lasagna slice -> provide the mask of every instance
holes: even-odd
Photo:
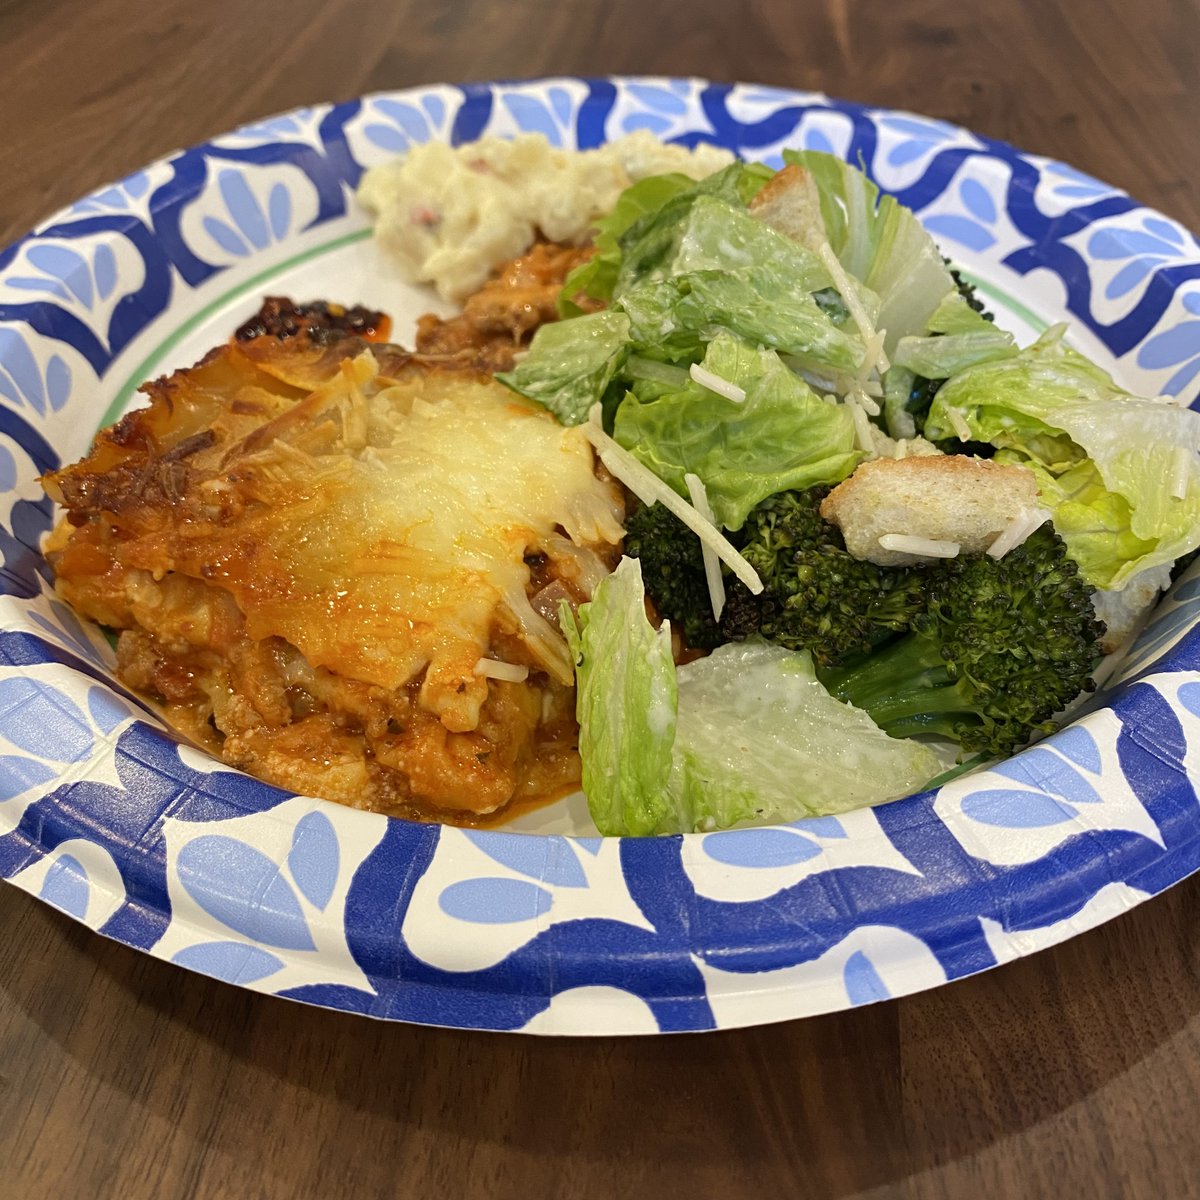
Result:
[[[598,469],[588,441],[455,357],[424,357],[370,341],[372,314],[275,301],[199,364],[144,387],[150,402],[101,434],[89,456],[43,481],[67,514],[47,545],[59,592],[78,612],[119,631],[118,672],[126,684],[158,699],[172,724],[225,762],[286,788],[389,814],[469,821],[519,800],[559,794],[577,783],[572,662],[557,624],[560,601],[584,602],[617,557],[624,515],[620,489]]]

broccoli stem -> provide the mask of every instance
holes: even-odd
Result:
[[[925,732],[953,733],[955,722],[947,717],[960,718],[971,713],[955,686],[936,643],[916,633],[911,633],[896,642],[876,651],[858,665],[827,670],[819,673],[824,684],[834,696],[867,712],[878,725],[894,736],[905,736]]]
[[[958,743],[964,754],[983,752],[998,758],[1055,727],[1054,716],[1091,685],[1097,643],[1104,631],[1092,608],[1090,591],[1058,535],[1045,526],[1000,560],[981,555],[955,558],[926,577],[926,608],[914,618],[910,632],[851,665],[817,671],[820,679],[836,697],[864,711],[892,737],[934,732]]]

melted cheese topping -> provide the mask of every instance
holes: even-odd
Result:
[[[580,429],[563,429],[547,414],[518,401],[500,384],[431,374],[391,386],[383,379],[369,397],[357,449],[326,454],[282,454],[278,445],[228,473],[244,486],[247,469],[261,509],[231,530],[238,567],[225,582],[234,591],[252,637],[281,636],[299,649],[308,662],[390,690],[413,681],[424,671],[420,701],[451,730],[473,729],[489,685],[474,669],[489,647],[497,619],[514,621],[534,664],[569,684],[572,667],[562,637],[528,606],[526,552],[549,542],[560,528],[575,545],[615,544],[622,535],[620,506],[611,486],[596,478],[591,447]],[[342,442],[355,438],[355,379],[347,377]]]
[[[567,428],[459,362],[306,334],[235,339],[193,367],[147,385],[148,403],[99,436],[87,459],[46,477],[47,490],[68,512],[47,550],[60,594],[80,612],[119,630],[118,671],[128,685],[158,699],[171,723],[230,764],[291,790],[402,816],[474,816],[495,811],[517,798],[549,797],[578,783],[571,659],[554,619],[560,602],[588,600],[622,537],[623,495],[608,476],[598,477],[586,431]]]

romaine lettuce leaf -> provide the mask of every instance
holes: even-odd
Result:
[[[860,337],[836,323],[813,293],[827,294],[831,284],[828,272],[815,255],[718,195],[689,195],[678,199],[686,203],[669,226],[655,229],[654,269],[648,268],[652,255],[639,251],[627,259],[614,298],[631,317],[631,334],[641,354],[673,361],[698,358],[716,328],[729,329],[748,341],[795,355],[801,366],[833,376],[854,375],[865,351]],[[869,311],[878,308],[878,300],[863,288],[858,296]]]
[[[883,380],[884,388],[883,406],[887,433],[895,439],[911,439],[918,435],[915,418],[908,406],[917,375],[912,370],[893,364],[885,373]]]
[[[608,301],[612,297],[621,261],[620,236],[643,217],[657,212],[673,198],[693,188],[695,182],[686,175],[674,173],[648,177],[636,182],[622,192],[612,210],[597,222],[594,240],[596,252],[588,261],[579,265],[565,279],[557,304],[560,315],[564,317],[577,316],[583,311],[573,299],[581,293],[600,301]]]
[[[678,669],[678,715],[668,792],[683,829],[722,828],[743,820],[784,821],[839,812],[910,794],[938,774],[943,766],[931,748],[915,740],[889,738],[864,712],[834,698],[817,680],[810,655],[766,644],[730,643]]]
[[[719,329],[728,330],[748,342],[792,355],[801,367],[832,376],[854,376],[865,350],[859,337],[836,326],[809,293],[781,278],[770,267],[756,266],[733,275],[719,270],[700,271],[644,283],[621,297],[618,304],[630,317],[632,338],[640,354],[674,361],[700,358],[704,346]]]
[[[757,178],[746,164],[736,164],[710,179],[689,187],[632,227],[647,226],[636,251],[643,263],[658,255],[656,275],[628,291],[618,290],[613,308],[541,327],[525,359],[512,371],[497,376],[510,387],[547,407],[566,424],[577,424],[614,383],[631,348],[644,358],[672,362],[699,360],[716,331],[727,328],[756,344],[776,347],[795,356],[799,365],[832,376],[853,374],[864,352],[860,339],[838,327],[811,293],[829,288],[829,275],[813,254],[750,217],[739,205],[739,181]],[[646,180],[623,194],[629,205],[654,202],[655,193],[642,187],[657,180],[659,189],[675,189],[685,177],[665,176]],[[653,253],[643,244],[647,238],[656,243]],[[873,307],[874,298],[863,292],[864,301]]]
[[[994,322],[972,307],[958,287],[943,299],[928,320],[927,327],[930,334],[947,334],[1003,333]],[[1004,334],[1011,345],[1013,341],[1011,334]]]
[[[603,834],[652,834],[673,823],[666,791],[676,726],[677,686],[668,622],[656,631],[647,621],[640,561],[627,558],[597,586],[592,602],[581,606],[576,619],[564,601],[559,615],[576,665],[577,703],[584,788],[594,822]]]
[[[535,334],[527,355],[512,371],[497,374],[496,378],[518,393],[546,407],[565,425],[576,425],[586,420],[592,405],[602,400],[628,355],[630,323],[626,315],[616,310],[604,310],[587,315],[542,325]]]
[[[1065,326],[1055,326],[1034,343],[1014,356],[965,370],[942,386],[928,416],[937,438],[954,436],[955,425],[950,410],[978,426],[979,440],[992,441],[998,446],[1011,445],[1029,429],[1038,434],[1051,430],[1066,431],[1060,420],[1072,413],[1085,415],[1090,405],[1118,403],[1116,411],[1130,398],[1103,370],[1062,342]]]
[[[780,282],[777,291],[796,291],[809,294],[829,288],[832,282],[827,269],[811,251],[756,219],[745,210],[715,196],[701,195],[692,202],[685,219],[680,223],[673,255],[664,261],[663,274],[667,277],[698,271],[718,271],[733,272],[760,267],[769,269]]]
[[[1087,579],[1098,588],[1119,588],[1141,570],[1173,561],[1200,544],[1200,415],[1172,405],[1128,396],[1104,371],[1062,342],[1063,327],[1054,328],[1016,356],[971,367],[948,380],[935,397],[926,424],[927,438],[954,437],[961,422],[974,440],[985,441],[1006,452],[1004,459],[1025,463],[1038,473],[1044,501],[1052,508],[1054,523]]]
[[[1155,540],[1136,537],[1131,528],[1132,510],[1126,498],[1106,488],[1094,463],[1088,458],[1056,476],[1036,461],[1010,451],[999,451],[996,456],[996,462],[1023,465],[1033,470],[1037,479],[1042,501],[1052,511],[1054,526],[1086,579],[1098,588],[1117,587],[1129,580],[1136,571],[1120,570],[1124,565],[1145,562],[1152,565],[1161,561]]]
[[[890,356],[902,337],[926,333],[931,315],[955,286],[936,244],[911,211],[880,190],[863,172],[831,155],[815,151],[786,151],[783,156],[787,163],[800,165],[811,173],[819,189],[822,215],[831,247],[846,270],[879,297],[880,307],[875,319],[876,327],[887,331],[885,346]]]
[[[1014,337],[977,313],[957,290],[945,298],[928,320],[929,336],[906,336],[898,341],[892,360],[893,367],[909,371],[927,379],[946,379],[971,366],[1017,355]]]
[[[577,664],[577,699],[584,788],[594,822],[604,835],[660,834],[726,827],[744,819],[789,821],[879,802],[916,790],[942,768],[931,749],[916,741],[889,738],[861,711],[835,700],[816,679],[810,656],[760,644],[729,644],[675,671],[666,627],[655,633],[646,616],[638,561],[626,558],[598,588],[592,602],[580,608],[577,626],[564,604],[563,620]]]
[[[771,351],[760,349],[722,332],[708,345],[703,367],[747,392],[744,402],[731,401],[690,380],[677,390],[656,381],[637,383],[616,412],[614,438],[681,495],[687,496],[684,475],[691,472],[701,478],[718,523],[733,530],[741,527],[749,510],[766,497],[780,491],[838,482],[850,474],[863,456],[855,447],[854,423],[849,409],[824,402]]]
[[[987,332],[949,334],[942,336],[918,337],[908,336],[899,341],[892,361],[893,366],[908,370],[927,379],[946,379],[972,366],[1012,356],[1017,352],[1012,336],[993,327]]]
[[[661,274],[664,264],[674,255],[682,239],[694,205],[701,197],[713,198],[732,210],[744,210],[747,203],[775,172],[758,163],[736,162],[700,181],[633,223],[619,237],[620,261],[617,278],[612,294],[618,296],[652,274]]]
[[[945,297],[928,321],[929,337],[906,336],[898,342],[889,368],[883,376],[885,417],[888,431],[895,438],[913,438],[917,432],[916,420],[909,404],[916,378],[942,380],[970,366],[1015,355],[1017,351],[1014,338],[972,308],[960,291],[956,290]]]

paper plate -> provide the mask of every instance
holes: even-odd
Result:
[[[140,381],[195,360],[271,293],[367,302],[397,313],[400,340],[431,297],[404,287],[375,256],[352,192],[364,168],[422,141],[537,130],[558,145],[588,147],[638,128],[684,144],[707,140],[776,164],[784,146],[819,147],[861,164],[912,208],[1023,341],[1053,321],[1070,320],[1073,341],[1136,393],[1195,396],[1200,385],[1200,245],[1179,225],[1076,170],[933,120],[787,91],[686,79],[565,79],[424,88],[295,111],[173,155],[79,202],[0,254],[0,781],[0,875],[105,935],[191,969],[263,992],[389,1019],[462,1027],[601,1034],[725,1028],[846,1008],[938,985],[1052,944],[1112,917],[1200,866],[1200,815],[1193,781],[1200,776],[1200,579],[1186,576],[1159,608],[1114,685],[1068,728],[996,768],[876,809],[770,828],[637,840],[582,836],[578,804],[552,807],[524,819],[523,831],[476,832],[393,820],[286,793],[224,768],[178,742],[112,677],[109,645],[54,599],[37,546],[52,517],[35,477],[83,453],[96,429],[126,407]]]

